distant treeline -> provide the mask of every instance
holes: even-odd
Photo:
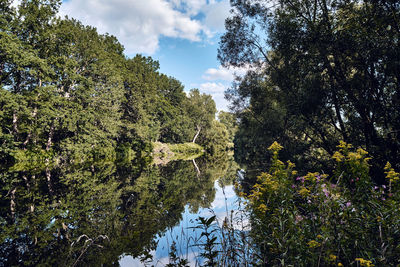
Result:
[[[215,120],[216,106],[210,95],[201,94],[196,88],[186,95],[183,86],[178,80],[158,72],[159,63],[151,58],[139,55],[129,59],[124,53],[124,48],[115,37],[107,34],[101,35],[92,27],[82,25],[78,20],[56,17],[61,1],[51,0],[21,1],[17,9],[11,6],[12,1],[2,0],[0,6],[0,161],[11,163],[28,156],[28,151],[47,156],[57,154],[62,162],[81,161],[112,152],[134,148],[139,149],[153,141],[176,143],[192,141],[197,134],[196,143],[202,144],[211,153],[219,143],[223,145],[228,142],[229,133],[223,124]]]

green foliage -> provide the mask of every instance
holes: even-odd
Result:
[[[117,264],[121,255],[150,256],[150,251],[155,249],[156,243],[155,239],[169,228],[177,225],[188,202],[193,209],[209,206],[214,197],[214,178],[204,162],[199,161],[200,175],[198,174],[191,161],[175,161],[166,166],[147,165],[145,159],[136,158],[130,162],[97,161],[88,164],[52,166],[41,170],[17,170],[1,171],[0,176],[1,185],[0,192],[0,220],[2,227],[0,233],[0,250],[2,254],[0,265],[10,266],[17,265],[43,265],[88,266]],[[183,266],[186,262],[175,259]],[[23,245],[24,251],[20,250]]]
[[[370,176],[367,152],[361,149],[353,150],[351,145],[341,142],[333,158],[336,162],[335,173],[329,178],[326,174],[312,173],[295,178],[294,163],[289,162],[285,164],[278,159],[278,151],[283,148],[276,142],[269,148],[273,153],[270,171],[262,173],[249,193],[242,193],[248,200],[247,208],[249,212],[251,224],[251,237],[257,249],[260,260],[259,264],[276,265],[302,265],[347,266],[359,264],[363,266],[396,266],[400,263],[399,206],[399,192],[388,187],[375,185]],[[388,164],[387,171],[387,179],[399,176]]]
[[[177,254],[176,243],[174,240],[170,248],[171,250],[169,254],[169,263],[165,266],[168,267],[185,267],[189,266],[188,263],[189,263],[188,260],[180,258]]]
[[[302,0],[288,1],[231,1],[232,9],[231,17],[226,20],[226,32],[220,40],[219,58],[222,64],[230,66],[253,66],[247,75],[234,83],[231,89],[227,91],[227,96],[239,118],[239,129],[235,141],[235,151],[239,160],[247,164],[252,164],[255,158],[260,160],[262,165],[269,161],[269,156],[264,148],[275,140],[283,144],[285,148],[281,155],[284,160],[292,159],[301,170],[332,170],[333,165],[328,161],[340,139],[362,147],[372,155],[370,171],[374,179],[382,183],[384,179],[383,167],[388,160],[397,168],[400,167],[399,156],[399,103],[398,62],[399,46],[398,17],[400,13],[399,5],[392,1],[354,1],[340,0],[319,2]]]
[[[199,240],[196,241],[196,246],[201,247],[201,251],[200,256],[206,260],[204,266],[217,266],[217,262],[216,258],[217,258],[219,252],[217,249],[217,237],[215,233],[219,230],[215,225],[216,217],[215,215],[209,218],[198,217],[198,224],[195,228],[202,230]],[[204,241],[200,240],[204,237]]]
[[[0,64],[2,71],[0,75],[0,140],[1,144],[0,157],[4,163],[12,164],[16,161],[22,160],[20,150],[39,151],[53,151],[59,163],[79,163],[107,158],[111,160],[118,155],[133,156],[126,144],[131,144],[131,149],[135,149],[137,143],[148,143],[158,141],[168,143],[182,143],[191,141],[198,127],[207,128],[214,120],[216,109],[211,96],[194,91],[187,97],[181,82],[158,72],[159,63],[151,58],[139,55],[128,59],[123,53],[123,48],[116,38],[107,34],[100,35],[94,27],[86,26],[73,19],[56,17],[61,1],[37,1],[22,1],[16,9],[7,6],[9,1],[1,1],[0,36]],[[202,133],[203,140],[207,135]],[[16,159],[13,155],[20,155]]]
[[[209,155],[218,157],[217,153],[225,153],[228,147],[229,141],[229,133],[227,127],[222,123],[218,121],[214,120],[215,121],[212,121],[210,126],[204,130],[204,136],[202,137],[202,141],[206,150]]]
[[[236,133],[238,129],[238,126],[237,119],[234,113],[227,112],[223,111],[219,111],[218,116],[218,120],[223,124],[224,124],[228,132],[229,140],[232,144]]]
[[[154,142],[156,143],[152,143],[153,147],[152,156],[153,154],[153,162],[156,164],[166,164],[170,161],[177,160],[191,160],[203,155],[204,149],[199,145],[194,143],[172,144],[165,144],[158,142]]]

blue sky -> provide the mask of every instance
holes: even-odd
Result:
[[[233,73],[242,74],[246,70],[240,69],[223,69],[217,59],[218,40],[224,31],[224,22],[230,11],[229,0],[68,0],[64,0],[60,10],[60,15],[66,15],[78,19],[84,24],[96,27],[100,33],[108,33],[114,35],[125,46],[125,55],[132,56],[138,53],[152,57],[160,62],[160,71],[176,78],[184,84],[186,92],[195,87],[202,92],[212,95],[219,110],[227,110],[227,102],[224,98],[223,93],[229,86],[233,79]]]

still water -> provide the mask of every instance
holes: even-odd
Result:
[[[227,215],[227,211],[235,200],[232,184],[238,169],[232,158],[227,156],[216,159],[196,158],[196,165],[191,161],[176,161],[160,166],[139,160],[119,163],[101,162],[93,163],[82,166],[61,166],[27,170],[13,169],[0,171],[1,186],[0,215],[0,266],[119,266],[142,266],[146,264],[160,266],[167,264],[171,244],[175,241],[178,253],[191,261],[191,265],[197,265],[196,247],[189,244],[189,240],[195,240],[200,234],[194,227],[199,216],[208,217],[214,214],[220,219]]]

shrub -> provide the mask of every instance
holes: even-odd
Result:
[[[334,174],[330,177],[324,174],[314,173],[296,177],[295,165],[290,162],[284,163],[278,159],[279,150],[283,148],[276,142],[269,147],[273,154],[271,167],[268,172],[261,174],[250,192],[241,194],[247,199],[247,208],[249,213],[251,226],[250,235],[258,252],[259,264],[265,264],[269,266],[282,265],[311,266],[397,266],[400,262],[400,196],[398,188],[399,180],[399,175],[388,162],[385,168],[387,179],[387,185],[375,185],[369,174],[368,153],[361,148],[355,149],[349,144],[341,141],[336,153],[332,157],[336,165]]]

